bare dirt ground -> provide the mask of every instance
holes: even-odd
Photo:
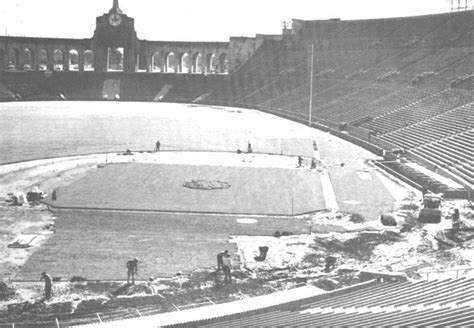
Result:
[[[54,233],[54,221],[55,219],[45,206],[37,206],[33,208],[25,207],[10,207],[3,205],[0,210],[0,276],[5,279],[12,277],[31,255],[35,250],[39,249],[44,242]],[[23,234],[34,235],[33,248],[18,249],[8,248],[8,245],[16,238]]]

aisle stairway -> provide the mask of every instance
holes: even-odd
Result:
[[[116,100],[118,95],[118,98],[120,98],[120,79],[115,78],[105,79],[103,86],[102,93],[102,99],[107,100]]]

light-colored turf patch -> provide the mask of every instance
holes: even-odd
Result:
[[[237,167],[147,164],[136,163],[134,164],[119,164],[109,165],[104,168],[95,170],[79,181],[57,191],[57,200],[53,203],[49,198],[48,202],[58,207],[75,208],[120,209],[186,212],[289,215],[326,209],[318,173],[303,169],[257,168]],[[230,185],[228,189],[203,190],[186,188],[182,184],[194,180],[224,181]]]

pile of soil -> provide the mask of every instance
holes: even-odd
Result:
[[[231,185],[229,183],[218,180],[191,180],[193,181],[183,183],[185,184],[182,185],[187,188],[193,189],[204,190],[209,190],[226,189],[230,188]]]
[[[335,235],[331,238],[323,238],[317,237],[314,243],[311,247],[321,252],[322,251],[329,253],[336,253],[350,258],[354,258],[360,260],[368,260],[370,257],[375,247],[380,244],[385,244],[402,240],[402,237],[398,233],[390,231],[386,231],[382,232],[360,232],[347,239],[338,239]]]

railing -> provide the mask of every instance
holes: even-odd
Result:
[[[426,274],[426,280],[430,280],[429,279],[430,274],[435,274],[433,273],[439,274],[443,274],[451,272],[455,273],[456,276],[454,277],[457,279],[459,278],[460,274],[469,272],[474,270],[474,267],[465,267],[461,268],[446,269],[438,270],[432,270],[420,272],[423,274]]]
[[[0,323],[0,328],[8,328],[25,327],[23,326],[32,327],[53,327],[57,328],[64,327],[80,323],[82,324],[99,323],[110,321],[110,319],[106,319],[107,316],[113,316],[113,320],[118,320],[121,318],[137,318],[143,316],[139,308],[127,308],[119,311],[103,312],[79,314],[78,313],[76,319],[73,314],[68,318],[55,318],[50,320],[44,321],[28,321],[22,322]],[[209,300],[210,304],[214,304]],[[158,306],[156,309],[160,309]]]

